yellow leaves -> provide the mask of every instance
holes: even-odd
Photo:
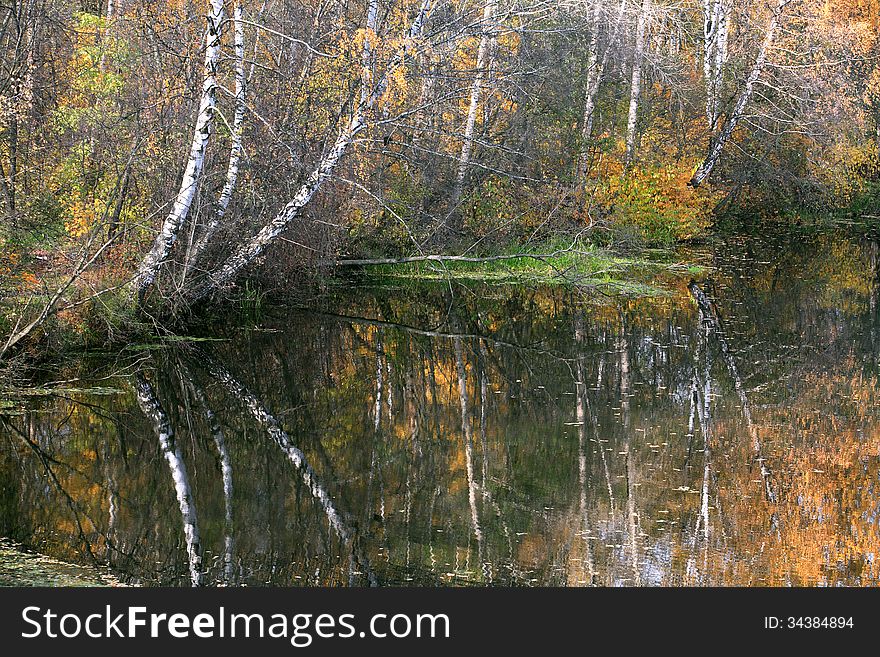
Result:
[[[104,216],[107,210],[107,206],[105,202],[99,198],[95,198],[90,201],[86,200],[74,199],[67,202],[66,207],[66,216],[64,221],[65,229],[71,237],[81,237],[87,234],[95,225],[100,218]]]
[[[406,73],[406,67],[401,65],[396,67],[388,77],[387,85],[385,91],[379,99],[377,104],[379,108],[388,112],[397,112],[403,109],[407,101],[410,90]]]
[[[519,48],[521,40],[519,33],[511,30],[504,32],[496,37],[497,47],[501,50],[509,52],[511,54],[516,54]]]
[[[352,40],[352,44],[355,50],[361,51],[366,44],[374,53],[380,46],[381,44],[378,34],[373,29],[367,28],[361,28],[356,31]]]
[[[669,243],[693,237],[708,226],[714,206],[718,201],[717,195],[706,188],[695,190],[687,185],[693,169],[692,163],[686,160],[656,165],[636,165],[632,170],[611,175],[597,190],[596,201],[611,213],[612,220],[619,225],[636,227],[647,241],[653,243]],[[620,169],[619,159],[615,165]]]
[[[876,141],[870,140],[859,143],[848,142],[842,139],[837,141],[824,151],[819,158],[810,161],[817,177],[829,191],[835,203],[845,205],[853,200],[856,195],[865,190],[868,180],[880,173],[880,155]]]
[[[472,37],[462,41],[461,45],[455,53],[452,60],[452,66],[453,70],[463,72],[472,71],[476,68],[477,54],[479,46],[479,37]]]

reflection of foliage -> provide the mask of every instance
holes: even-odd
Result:
[[[866,364],[875,346],[859,332],[873,328],[871,246],[818,236],[781,247],[764,241],[741,245],[719,260],[706,289],[713,290],[728,342],[743,378],[764,453],[778,486],[778,504],[766,501],[742,409],[727,370],[719,361],[710,368],[712,436],[708,474],[709,540],[694,528],[703,510],[703,433],[687,434],[689,394],[701,332],[696,310],[683,289],[664,297],[586,304],[566,290],[457,286],[453,302],[439,286],[338,293],[333,310],[362,319],[345,320],[307,314],[264,319],[255,331],[232,326],[212,351],[247,382],[302,449],[338,507],[358,519],[359,539],[385,582],[563,584],[632,584],[634,561],[645,584],[877,584],[880,574],[869,556],[878,550],[875,510],[880,447],[877,372]],[[154,377],[192,475],[204,545],[215,552],[223,546],[224,506],[216,450],[176,367],[185,360],[226,432],[235,475],[236,542],[244,583],[346,583],[348,549],[333,538],[325,517],[263,430],[181,348],[156,351]],[[50,400],[28,419],[52,456],[65,465],[54,468],[65,489],[76,501],[95,547],[104,549],[113,486],[120,494],[115,537],[133,551],[130,560],[107,556],[128,579],[159,583],[185,583],[187,566],[173,492],[153,435],[130,394],[107,397],[73,392]],[[0,452],[0,475],[17,496],[0,500],[0,513],[18,539],[70,560],[82,557],[69,511],[53,493],[46,504],[39,466],[19,443],[5,441]],[[460,334],[474,449],[469,473],[452,334]],[[575,398],[585,392],[592,415],[579,425]],[[636,510],[634,560],[627,512],[629,495]],[[474,531],[468,503],[473,491],[481,533]],[[703,352],[717,357],[719,345],[711,336]],[[803,277],[806,262],[816,262],[816,277]],[[756,276],[754,262],[773,263]]]

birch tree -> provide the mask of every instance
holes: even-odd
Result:
[[[481,32],[476,61],[476,73],[470,91],[469,107],[464,130],[462,145],[451,204],[453,208],[457,206],[461,196],[472,153],[476,120],[484,81],[490,64],[493,33],[491,26],[495,9],[495,0],[486,0],[482,13]]]
[[[378,0],[370,0],[367,11],[366,23],[364,33],[364,42],[362,52],[362,67],[360,97],[362,105],[367,106],[370,101],[370,86],[373,79],[374,72],[375,56],[373,44],[373,40],[377,38],[378,14]]]
[[[246,91],[247,81],[245,71],[244,14],[242,2],[236,2],[233,12],[233,21],[235,68],[235,109],[231,131],[231,143],[229,159],[224,186],[219,197],[216,211],[188,253],[183,277],[185,282],[186,275],[197,262],[219,227],[222,223],[236,188],[243,149],[242,135],[246,110]]]
[[[651,0],[643,0],[642,5],[639,12],[633,58],[626,140],[626,149],[624,163],[625,168],[629,167],[633,160],[636,146],[638,113],[641,91],[641,80],[645,51],[648,17],[651,10]]]
[[[765,69],[768,55],[776,37],[784,11],[794,0],[779,0],[772,11],[762,42],[748,76],[737,97],[736,103],[720,131],[711,141],[708,155],[699,166],[688,184],[695,188],[704,182],[717,164],[724,148],[731,138],[745,111],[753,95],[755,85]]]
[[[484,553],[483,544],[483,533],[481,528],[477,503],[477,485],[474,474],[473,439],[473,427],[470,414],[470,404],[467,386],[467,370],[463,354],[463,347],[461,338],[453,338],[456,363],[456,370],[458,382],[458,388],[462,419],[462,431],[465,445],[466,472],[468,491],[468,501],[471,515],[471,519],[474,535],[478,545],[478,556],[482,563]]]
[[[171,423],[152,386],[143,374],[139,372],[135,376],[134,386],[138,403],[144,415],[151,420],[164,457],[168,464],[174,484],[175,492],[182,518],[189,565],[192,586],[201,586],[204,582],[204,575],[202,569],[202,548],[194,500],[186,467],[179,444],[176,440]]]
[[[590,24],[590,38],[587,86],[584,101],[581,134],[585,143],[589,141],[592,136],[597,96],[612,49],[616,46],[620,33],[627,5],[627,0],[621,0],[618,6],[614,22],[610,29],[608,41],[600,57],[599,54],[599,33],[605,3],[597,0],[593,3]],[[581,179],[587,174],[588,158],[586,153],[582,153],[579,159],[578,172],[578,178]]]
[[[216,107],[217,73],[221,50],[221,35],[224,19],[224,0],[209,0],[205,38],[205,53],[202,92],[188,160],[174,204],[151,248],[139,265],[134,282],[138,303],[142,302],[146,293],[155,281],[161,267],[168,257],[187,219],[195,196],[198,183],[204,164],[207,147],[211,135]]]
[[[433,9],[436,0],[422,0],[414,18],[397,53],[388,64],[384,72],[375,85],[369,85],[370,93],[358,100],[351,116],[340,131],[333,145],[321,158],[312,172],[293,197],[272,220],[267,223],[249,240],[238,246],[228,258],[199,284],[184,292],[185,300],[190,303],[195,303],[233,280],[241,270],[262,254],[265,250],[302,212],[325,182],[333,173],[345,153],[355,139],[368,125],[367,112],[384,93],[391,77],[405,62],[407,55],[421,35],[425,23]],[[361,84],[369,84],[362,79]]]
[[[719,108],[724,72],[724,67],[728,58],[728,46],[729,24],[731,9],[726,0],[703,0],[704,36],[703,60],[704,76],[706,88],[706,116],[709,130],[714,132],[719,116]]]
[[[182,362],[178,362],[178,370],[184,382],[191,392],[202,412],[202,416],[210,430],[219,457],[223,488],[224,508],[224,547],[222,581],[224,585],[232,585],[234,576],[234,551],[235,543],[233,531],[234,525],[233,500],[233,473],[231,460],[224,432],[217,417],[209,405],[202,389],[197,386],[190,372]]]
[[[200,362],[213,380],[226,390],[228,394],[248,411],[251,416],[281,450],[305,483],[309,492],[320,506],[330,525],[342,541],[350,546],[352,553],[361,571],[365,573],[371,586],[377,585],[378,581],[367,556],[361,552],[358,539],[358,528],[352,521],[351,516],[340,509],[301,449],[295,445],[278,420],[271,414],[262,401],[251,390],[238,380],[222,365],[204,352],[196,352]]]
[[[603,2],[594,2],[590,10],[589,32],[590,36],[588,49],[587,92],[585,97],[584,112],[581,129],[582,136],[585,142],[591,137],[593,121],[593,110],[595,98],[591,93],[596,85],[597,78],[600,74],[599,67],[599,34],[603,10]],[[586,173],[586,158],[582,154],[579,164],[579,173]]]
[[[752,444],[755,461],[759,466],[764,488],[765,495],[768,501],[775,504],[777,500],[777,493],[773,475],[766,461],[763,451],[762,443],[754,417],[748,394],[736,363],[734,355],[725,337],[722,324],[715,307],[710,299],[694,280],[688,284],[688,289],[699,307],[701,317],[712,332],[719,345],[722,359],[734,384],[734,389],[739,400],[741,410]]]

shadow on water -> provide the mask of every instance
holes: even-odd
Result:
[[[462,585],[718,585],[877,584],[880,421],[878,414],[878,242],[820,234],[793,238],[728,238],[702,256],[713,269],[699,281],[674,280],[666,297],[596,301],[565,290],[480,287],[350,290],[322,312],[286,312],[252,327],[230,325],[220,331],[221,341],[154,350],[111,378],[116,395],[77,391],[44,397],[0,421],[0,535],[65,561],[109,566],[121,581],[151,585]]]

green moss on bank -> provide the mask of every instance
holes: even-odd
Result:
[[[379,282],[393,281],[478,283],[500,285],[544,285],[597,290],[601,292],[640,296],[659,294],[663,292],[658,280],[669,274],[695,276],[705,271],[701,265],[676,262],[668,250],[646,250],[637,257],[622,256],[593,246],[580,246],[572,248],[568,244],[546,243],[482,256],[488,258],[503,256],[503,258],[476,262],[454,261],[424,261],[394,264],[371,265],[364,267],[364,273],[368,280]],[[536,257],[528,255],[516,257],[520,252],[542,256]]]

